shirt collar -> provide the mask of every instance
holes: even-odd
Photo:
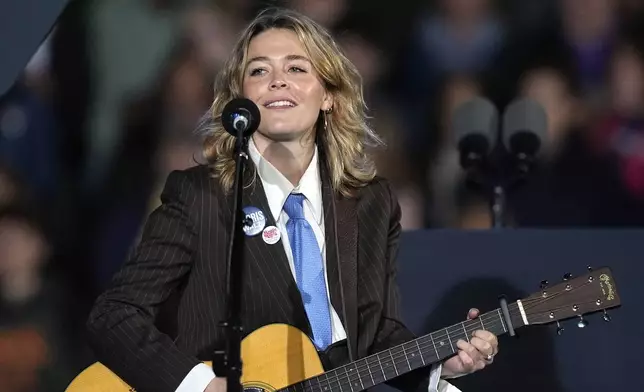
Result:
[[[261,155],[256,146],[252,137],[249,141],[248,151],[251,159],[257,168],[257,172],[263,184],[269,206],[271,213],[276,221],[278,220],[284,204],[288,196],[292,193],[300,193],[304,195],[310,203],[317,222],[321,222],[322,208],[321,183],[318,158],[318,150],[315,146],[314,154],[310,163],[297,186],[293,186],[293,184],[267,160]]]

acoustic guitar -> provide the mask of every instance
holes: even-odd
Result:
[[[579,318],[578,327],[587,326],[582,316],[604,310],[604,320],[609,321],[606,310],[621,305],[611,271],[604,267],[573,279],[566,273],[563,282],[548,288],[543,289],[523,299],[508,303],[502,298],[498,309],[480,315],[476,319],[464,321],[391,348],[328,371],[324,369],[318,353],[308,336],[292,326],[281,324],[271,324],[254,331],[242,339],[241,356],[243,364],[241,381],[245,391],[262,392],[284,391],[311,392],[337,391],[346,392],[358,392],[382,383],[421,367],[428,366],[452,356],[457,353],[456,340],[468,340],[476,329],[488,330],[499,336],[506,334],[514,335],[514,329],[530,325],[556,323],[560,328],[559,321],[572,318]],[[82,371],[67,388],[65,392],[131,392],[136,390],[128,385],[101,363],[97,362]]]

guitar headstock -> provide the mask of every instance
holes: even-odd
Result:
[[[564,275],[563,282],[549,287],[546,280],[542,282],[542,290],[533,294],[522,300],[523,307],[528,324],[544,324],[576,317],[580,317],[579,327],[585,326],[583,315],[600,311],[619,306],[621,302],[612,273],[608,267],[603,267],[593,271],[589,266],[589,272],[581,276],[573,277],[569,274]],[[609,316],[605,313],[604,318],[609,322]]]

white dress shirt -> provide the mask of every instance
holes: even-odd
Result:
[[[321,181],[318,162],[318,152],[316,147],[312,160],[297,186],[295,186],[267,160],[262,157],[251,138],[249,142],[249,155],[257,169],[257,174],[263,185],[271,213],[281,234],[282,243],[293,275],[296,280],[293,257],[286,228],[289,218],[283,209],[284,204],[291,193],[300,193],[305,196],[304,213],[306,219],[314,231],[322,256],[328,297],[332,323],[332,343],[346,339],[346,332],[339,317],[330,300],[326,261],[325,227],[321,187]],[[181,383],[176,392],[186,392],[203,391],[215,376],[213,369],[204,364],[199,364],[192,369]],[[433,367],[431,371],[429,392],[461,392],[456,388],[440,378],[441,365]]]

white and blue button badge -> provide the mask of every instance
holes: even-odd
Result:
[[[243,227],[243,230],[246,236],[251,237],[262,233],[262,237],[265,243],[271,245],[276,243],[280,240],[281,234],[278,228],[274,226],[270,226],[266,227],[266,218],[264,212],[253,206],[248,206],[243,208],[246,221]]]

